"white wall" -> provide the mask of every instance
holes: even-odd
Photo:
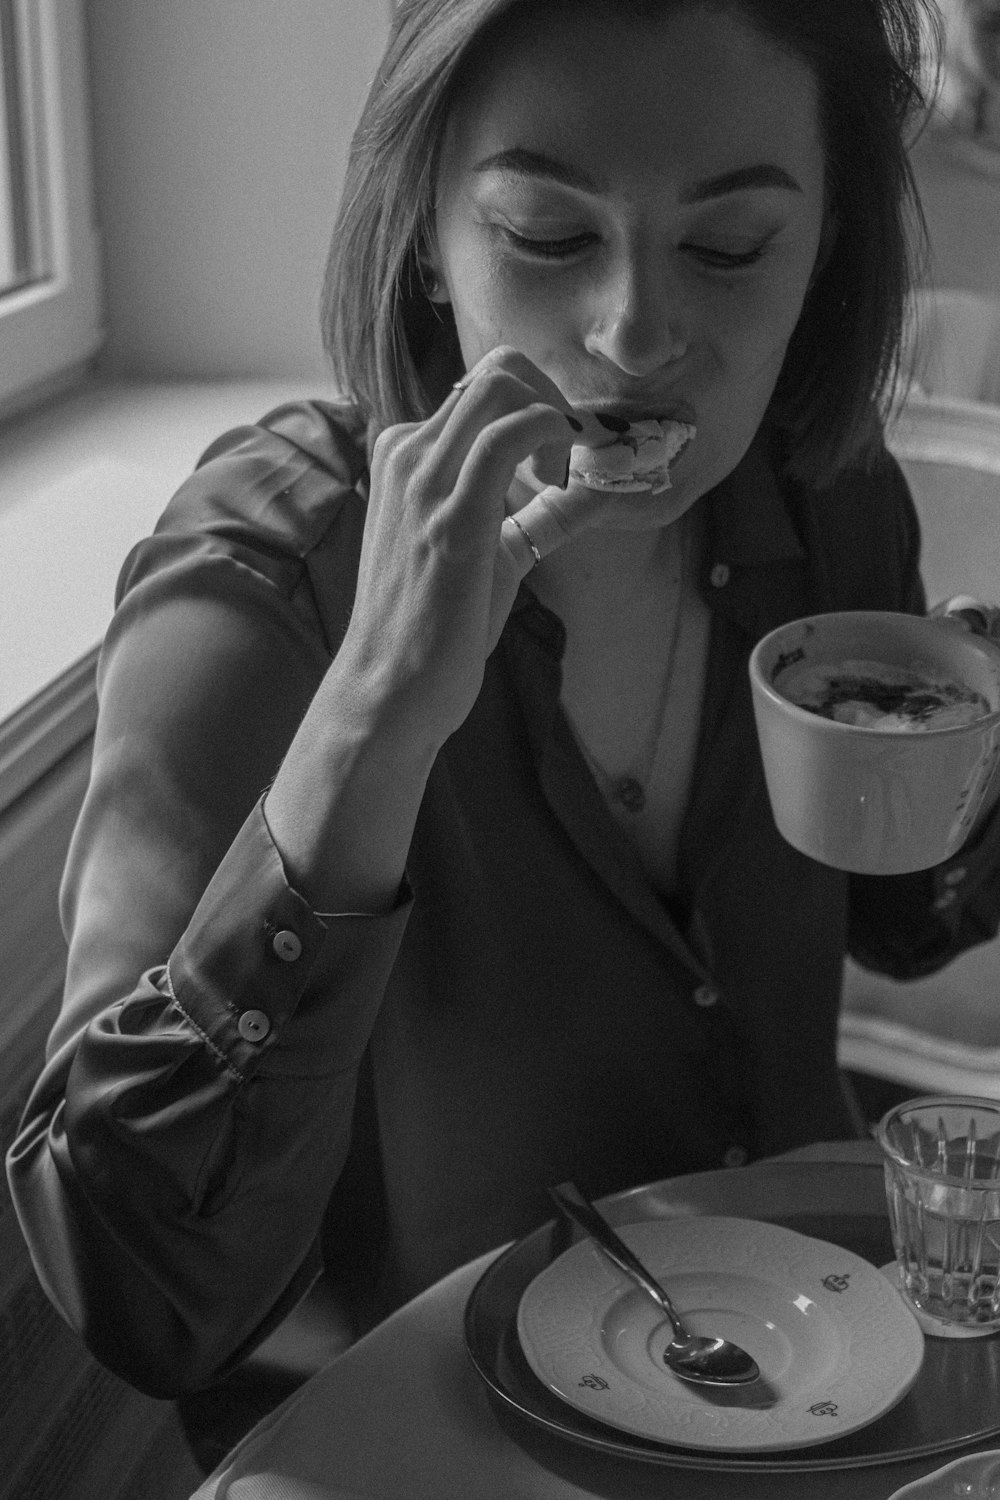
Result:
[[[328,379],[318,331],[317,297],[349,139],[385,42],[391,0],[86,0],[90,40],[97,193],[105,261],[108,340],[103,363],[114,374]],[[1000,178],[980,174],[927,133],[913,156],[931,230],[937,282],[1000,295]]]
[[[108,340],[103,363],[111,372],[162,375],[328,378],[318,330],[317,299],[348,143],[388,32],[389,0],[87,0],[93,98],[95,173],[105,264]]]

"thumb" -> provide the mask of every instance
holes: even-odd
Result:
[[[521,509],[505,517],[501,527],[495,559],[488,633],[487,652],[491,652],[495,646],[512,607],[520,584],[540,561],[583,527],[567,521],[559,504],[565,500],[565,492],[554,485],[535,493]],[[598,497],[599,504],[603,504],[603,497]]]
[[[523,501],[507,519],[516,522],[522,533],[527,532],[540,560],[577,535],[591,527],[619,502],[619,495],[610,491],[601,491],[570,481],[566,489],[551,484],[536,493],[529,490],[516,479],[510,491],[511,499]],[[512,543],[518,535],[517,528],[504,525],[504,533]],[[528,546],[529,559],[535,561],[534,555]]]

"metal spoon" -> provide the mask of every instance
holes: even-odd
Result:
[[[667,1294],[602,1216],[571,1181],[548,1190],[560,1211],[593,1239],[609,1258],[647,1293],[667,1316],[673,1331],[673,1338],[663,1352],[664,1363],[679,1377],[692,1382],[722,1386],[745,1384],[756,1380],[760,1373],[756,1362],[740,1347],[724,1339],[697,1336],[687,1330]]]

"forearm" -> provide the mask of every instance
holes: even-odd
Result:
[[[419,731],[399,695],[375,692],[341,654],[327,672],[264,800],[267,823],[290,880],[316,911],[385,913],[396,902],[420,805],[437,748],[432,737]]]
[[[545,375],[516,351],[500,347],[483,357],[474,381],[448,397],[429,422],[385,429],[374,444],[368,506],[349,625],[267,795],[266,816],[291,877],[319,911],[384,911],[395,899],[427,780],[439,748],[464,721],[478,697],[485,665],[538,548],[519,535],[513,552],[503,530],[506,503],[519,465],[531,462],[542,488],[524,507],[544,555],[587,526],[606,501],[580,489],[571,504],[562,493],[572,437],[581,424],[564,410],[565,398]]]

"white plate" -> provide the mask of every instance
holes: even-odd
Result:
[[[1000,1500],[1000,1449],[961,1458],[894,1492],[888,1500],[953,1500],[957,1497],[965,1497],[969,1500]]]
[[[874,1266],[846,1250],[774,1225],[747,1219],[695,1217],[654,1220],[618,1227],[618,1233],[667,1289],[693,1331],[727,1337],[744,1347],[758,1362],[762,1379],[742,1388],[699,1387],[672,1376],[661,1360],[671,1330],[654,1304],[589,1239],[576,1243],[535,1278],[523,1294],[518,1311],[518,1335],[527,1360],[546,1386],[573,1407],[615,1428],[675,1446],[741,1452],[776,1450],[826,1443],[874,1421],[902,1398],[917,1377],[923,1356],[923,1333],[898,1293]]]

